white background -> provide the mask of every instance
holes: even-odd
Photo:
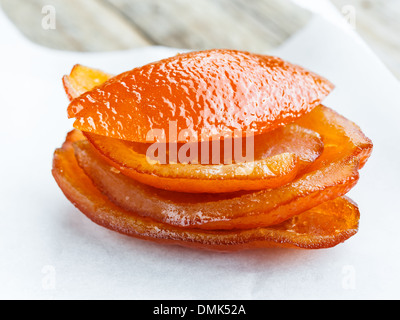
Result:
[[[333,249],[310,251],[271,249],[224,254],[159,245],[122,236],[95,225],[86,218],[67,201],[51,176],[52,155],[55,148],[60,146],[72,125],[66,114],[68,102],[62,88],[61,77],[69,72],[76,62],[115,74],[176,53],[174,49],[155,47],[123,52],[95,54],[69,53],[45,49],[28,42],[20,36],[0,11],[0,131],[1,153],[0,182],[0,298],[7,299],[320,299],[399,299],[400,242],[399,238],[400,210],[397,201],[400,195],[399,181],[400,133],[400,87],[398,82],[350,28],[343,26],[333,8],[324,1],[318,1],[320,12],[327,20],[317,17],[304,29],[273,54],[302,65],[326,77],[336,84],[336,88],[325,104],[359,124],[375,145],[372,157],[361,173],[360,183],[348,194],[359,204],[361,212],[360,231],[355,237]]]

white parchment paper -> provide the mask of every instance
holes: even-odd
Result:
[[[50,174],[53,150],[60,146],[73,123],[66,116],[67,99],[62,88],[61,79],[76,62],[113,73],[117,73],[178,53],[176,49],[154,47],[122,52],[94,54],[70,53],[41,48],[22,39],[0,11],[0,106],[1,110],[0,125],[1,158],[0,179],[0,298],[5,299],[294,299],[400,299],[400,242],[399,238],[400,210],[398,205],[400,173],[399,167],[400,147],[400,87],[398,82],[370,50],[351,29],[342,25],[333,9],[328,6],[323,18],[318,16],[304,29],[273,53],[310,69],[326,77],[336,84],[336,89],[324,103],[356,122],[375,143],[373,155],[361,174],[361,180],[348,196],[358,203],[361,211],[360,232],[347,242],[332,249],[313,251],[283,250],[255,250],[229,254],[193,250],[172,246],[164,246],[122,236],[95,225],[79,212],[63,195]]]

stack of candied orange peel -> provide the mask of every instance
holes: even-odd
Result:
[[[64,79],[64,86],[71,102],[68,108],[68,116],[77,119],[62,148],[56,150],[53,162],[53,175],[67,198],[95,223],[124,234],[143,239],[206,249],[225,250],[266,247],[286,247],[315,249],[332,247],[348,239],[358,231],[360,214],[356,204],[344,196],[358,182],[359,172],[371,154],[372,144],[357,125],[320,103],[334,87],[329,81],[313,73],[278,58],[230,50],[211,50],[184,54],[140,67],[116,76],[78,65]]]

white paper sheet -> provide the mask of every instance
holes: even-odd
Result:
[[[50,174],[53,150],[60,146],[73,123],[66,116],[67,101],[61,83],[61,76],[69,72],[75,62],[116,73],[177,53],[175,49],[156,47],[113,53],[90,54],[61,52],[42,48],[23,40],[0,11],[0,104],[1,108],[0,127],[1,155],[0,178],[0,299],[319,299],[400,299],[400,242],[398,236],[400,213],[397,198],[400,194],[399,145],[400,87],[398,82],[353,31],[317,17],[303,30],[274,53],[293,62],[300,64],[330,79],[337,87],[325,104],[356,122],[375,143],[373,155],[361,175],[360,183],[348,194],[359,204],[361,212],[360,231],[354,238],[332,249],[313,251],[283,250],[255,250],[228,254],[193,250],[172,246],[164,246],[122,236],[95,225],[70,204],[60,191]]]

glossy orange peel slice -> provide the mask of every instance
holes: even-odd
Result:
[[[75,130],[69,134],[62,148],[57,150],[54,155],[52,174],[65,195],[78,209],[94,222],[102,226],[120,233],[137,238],[154,241],[159,243],[180,245],[195,248],[226,251],[233,251],[243,249],[278,247],[291,248],[318,249],[332,247],[338,245],[357,233],[359,221],[359,212],[356,204],[346,198],[339,198],[327,202],[304,213],[273,227],[244,230],[216,231],[205,231],[193,229],[184,229],[155,221],[124,210],[116,206],[96,188],[78,165],[74,156],[73,143],[82,138],[81,132]]]
[[[312,171],[317,169],[334,161],[351,157],[358,157],[360,162],[359,169],[363,168],[371,155],[373,148],[373,143],[362,131],[358,125],[339,114],[330,108],[320,105],[296,121],[296,124],[319,133],[324,144],[324,149],[322,154],[306,171]]]
[[[166,135],[171,122],[176,122],[178,132],[189,130],[192,136],[196,136],[198,141],[208,140],[222,132],[232,132],[236,130],[261,134],[292,122],[318,105],[333,90],[333,85],[325,79],[299,66],[294,65],[279,58],[232,50],[210,50],[182,54],[137,68],[114,77],[74,99],[68,107],[69,118],[76,118],[74,127],[83,131],[128,141],[145,142],[148,132],[155,129],[165,130]],[[98,80],[99,73],[95,72],[85,76]],[[180,137],[167,137],[167,142],[183,142],[174,140]],[[72,83],[75,76],[82,76],[76,71],[69,78]]]
[[[105,158],[108,162],[124,174],[138,181],[158,188],[180,192],[201,193],[221,193],[245,190],[258,190],[278,187],[286,184],[293,180],[297,174],[301,172],[317,159],[322,152],[324,147],[321,139],[318,134],[295,125],[289,125],[263,135],[256,136],[254,140],[255,161],[250,162],[215,165],[193,164],[161,164],[150,161],[144,152],[147,145],[125,141],[87,133],[85,135],[91,143]]]

